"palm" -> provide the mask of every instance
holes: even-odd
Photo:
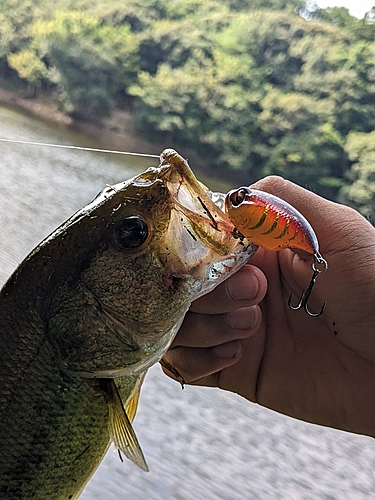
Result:
[[[369,272],[375,265],[363,265],[366,260],[375,262],[375,231],[369,231],[369,241],[364,241],[362,233],[363,248],[349,238],[338,237],[329,245],[322,249],[322,253],[329,262],[329,272],[319,277],[308,305],[312,311],[319,311],[323,302],[328,301],[323,315],[317,318],[310,317],[303,311],[292,311],[287,304],[292,289],[301,292],[302,282],[307,286],[312,273],[310,263],[305,262],[288,250],[279,253],[259,251],[251,262],[262,269],[268,280],[268,293],[261,306],[265,320],[259,332],[247,340],[243,357],[237,364],[222,371],[219,376],[218,386],[236,392],[250,400],[292,416],[313,422],[363,433],[370,433],[375,392],[372,388],[375,377],[375,309],[372,301],[375,296],[375,271]],[[364,224],[363,230],[372,228],[359,216],[357,221],[350,220],[352,226]],[[356,406],[353,416],[353,399]],[[348,245],[352,246],[352,251],[348,252]],[[293,303],[299,300],[295,295]],[[321,241],[331,241],[322,237]],[[362,416],[358,422],[358,412]],[[333,230],[327,227],[327,233]],[[357,390],[360,382],[361,391]]]
[[[329,264],[328,271],[319,277],[309,300],[309,310],[319,312],[323,302],[327,303],[324,313],[318,317],[309,317],[304,310],[294,311],[288,307],[289,294],[294,290],[293,304],[297,303],[300,294],[312,278],[311,256],[299,256],[288,250],[273,253],[260,248],[251,259],[252,273],[261,282],[257,297],[252,301],[238,301],[225,292],[225,284],[220,285],[208,298],[202,297],[192,307],[193,312],[188,314],[170,352],[174,366],[192,383],[219,387],[239,394],[250,400],[299,419],[363,434],[375,436],[375,241],[375,229],[355,211],[325,200],[283,179],[272,177],[259,181],[254,187],[281,197],[303,213],[313,226],[320,242],[320,252]],[[262,310],[263,322],[258,314],[258,322],[248,330],[230,330],[225,313],[249,306],[259,314],[258,302]],[[239,343],[243,347],[240,356],[229,355],[222,359],[215,353],[215,346],[229,347],[229,351]],[[251,282],[246,271],[239,279],[240,284]]]

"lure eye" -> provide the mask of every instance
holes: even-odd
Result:
[[[148,227],[146,222],[138,216],[129,216],[121,221],[115,226],[114,233],[114,237],[116,242],[121,249],[136,249],[140,247],[146,240],[148,236],[149,232]]]
[[[250,192],[251,191],[247,188],[241,188],[237,190],[232,192],[229,197],[230,203],[231,201],[232,206],[239,206],[246,198],[246,197]]]

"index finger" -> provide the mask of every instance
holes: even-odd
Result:
[[[264,298],[267,290],[267,281],[265,276],[261,270],[251,264],[245,264],[238,272],[233,275],[211,292],[201,297],[193,303],[189,309],[193,312],[207,314],[222,314],[240,308],[257,304]]]

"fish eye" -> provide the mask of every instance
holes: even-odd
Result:
[[[240,205],[246,198],[246,197],[250,192],[251,191],[247,188],[241,188],[239,189],[234,191],[230,194],[229,198],[232,205],[236,207]]]
[[[149,232],[148,227],[146,222],[138,216],[130,216],[117,223],[114,229],[114,237],[117,244],[121,249],[136,249],[140,247],[146,240],[148,236]]]

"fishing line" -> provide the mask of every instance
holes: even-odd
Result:
[[[84,147],[69,145],[53,144],[49,143],[43,143],[28,141],[7,139],[5,138],[0,138],[0,141],[9,143],[30,145],[43,146],[49,147],[87,151],[103,153],[108,153],[125,155],[154,158],[160,158],[159,155],[146,154],[120,151],[116,150],[98,149],[94,148]]]

